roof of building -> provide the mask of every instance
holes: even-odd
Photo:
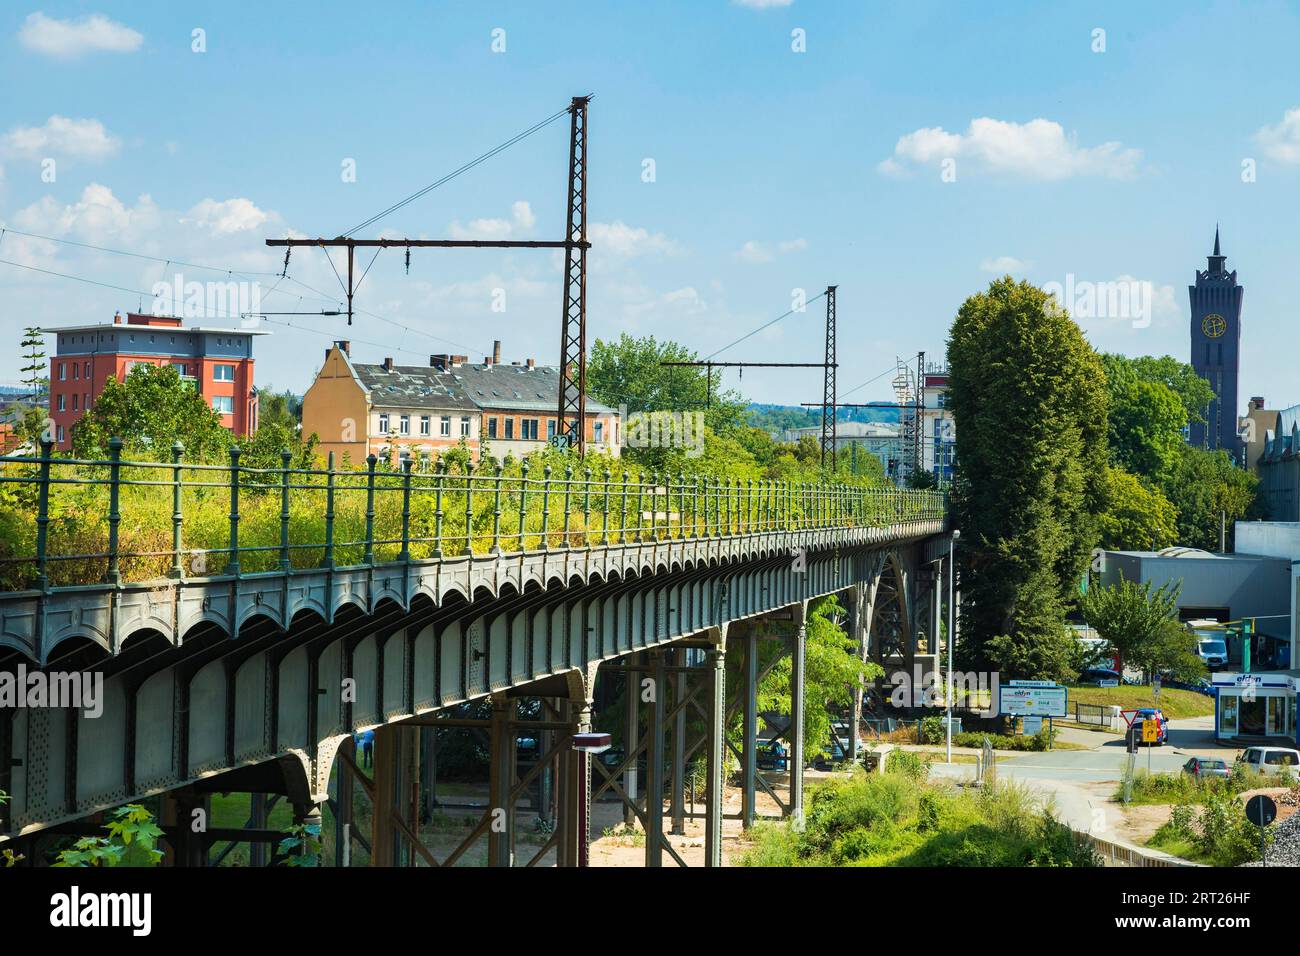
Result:
[[[270,330],[222,327],[188,326],[153,326],[138,324],[112,323],[98,323],[86,325],[47,327],[39,330],[45,334],[59,334],[77,332],[102,332],[107,331],[167,333],[171,334],[193,332],[232,335],[270,335]]]
[[[369,391],[372,405],[381,408],[386,407],[477,410],[477,405],[466,394],[464,389],[446,381],[435,369],[421,366],[392,366],[391,370],[382,365],[350,363],[363,387]]]
[[[382,365],[351,363],[362,385],[370,391],[372,404],[377,407],[451,408],[552,412],[557,409],[559,397],[559,374],[556,368],[547,366],[460,364],[443,371],[432,367],[392,365],[391,370]],[[586,407],[589,414],[602,414],[616,411],[587,397]]]

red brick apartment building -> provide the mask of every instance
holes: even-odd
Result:
[[[252,434],[257,429],[257,395],[254,387],[253,336],[269,333],[244,329],[184,327],[180,318],[131,313],[124,318],[116,313],[112,323],[48,328],[41,331],[57,337],[50,367],[50,414],[55,426],[56,447],[64,451],[71,446],[71,428],[92,405],[111,376],[121,381],[136,364],[173,365],[184,380],[191,381],[212,408],[222,415],[222,423],[240,437]]]

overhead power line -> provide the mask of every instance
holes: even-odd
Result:
[[[828,294],[824,291],[810,299],[806,300],[802,306],[792,308],[776,318],[758,327],[727,345],[706,356],[703,361],[707,361],[726,351],[795,313],[804,311],[808,305]],[[817,363],[820,367],[823,363]]]

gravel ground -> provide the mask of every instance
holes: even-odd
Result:
[[[1295,813],[1273,828],[1273,841],[1267,852],[1267,861],[1269,866],[1300,866],[1300,813]],[[1261,866],[1258,861],[1241,864],[1246,867]]]

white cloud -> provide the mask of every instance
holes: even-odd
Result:
[[[981,261],[979,268],[983,271],[1001,275],[1024,272],[1030,268],[1033,263],[1010,256],[1001,256],[994,258],[989,258]]]
[[[268,214],[246,198],[234,198],[222,201],[205,198],[193,207],[180,221],[184,223],[194,223],[217,234],[230,234],[254,229],[260,226],[268,220]]]
[[[1275,125],[1261,127],[1254,135],[1255,141],[1264,149],[1265,155],[1274,160],[1287,164],[1300,164],[1300,109],[1287,110],[1280,122]]]
[[[763,9],[776,8],[790,6],[794,0],[733,0],[733,4],[752,9]]]
[[[105,52],[128,53],[136,51],[142,44],[143,36],[138,32],[99,14],[76,19],[63,20],[51,18],[40,12],[34,12],[27,17],[18,35],[23,46],[37,53],[60,58],[74,58],[88,52]]]
[[[527,201],[520,200],[512,203],[510,219],[500,218],[483,218],[471,220],[466,227],[456,220],[447,227],[451,238],[461,240],[471,239],[484,240],[503,240],[532,229],[536,221],[530,205]]]
[[[150,196],[141,195],[134,206],[128,206],[115,196],[110,188],[98,183],[90,183],[83,190],[78,200],[70,204],[62,204],[47,196],[17,212],[14,217],[14,224],[25,231],[52,235],[56,237],[75,236],[83,241],[102,242],[110,238],[133,239],[158,227],[162,219],[159,209]]]
[[[612,223],[592,223],[588,230],[588,239],[592,243],[593,251],[608,252],[614,255],[629,257],[654,254],[672,254],[677,251],[676,243],[660,233],[651,233],[643,227],[632,227],[619,220]]]
[[[775,252],[768,244],[755,240],[746,241],[735,254],[736,259],[743,262],[758,264],[769,262],[773,260],[777,254],[784,254],[804,250],[807,246],[807,241],[802,238],[779,241],[775,247]]]
[[[1050,181],[1085,176],[1129,179],[1138,173],[1143,151],[1113,141],[1090,147],[1079,146],[1074,135],[1067,135],[1059,123],[1038,117],[1024,124],[983,117],[972,120],[965,133],[951,133],[941,127],[920,128],[899,138],[892,157],[877,165],[877,170],[886,175],[896,175],[914,165],[930,165],[949,159],[958,160],[958,176],[968,164],[979,171],[1009,174]]]
[[[665,293],[662,298],[665,303],[689,314],[699,313],[707,310],[707,305],[694,287],[686,287]]]
[[[109,133],[101,122],[95,119],[71,119],[57,114],[52,116],[40,127],[14,127],[0,137],[0,157],[24,159],[61,158],[67,157],[95,161],[103,160],[116,153],[120,146],[120,141]]]

